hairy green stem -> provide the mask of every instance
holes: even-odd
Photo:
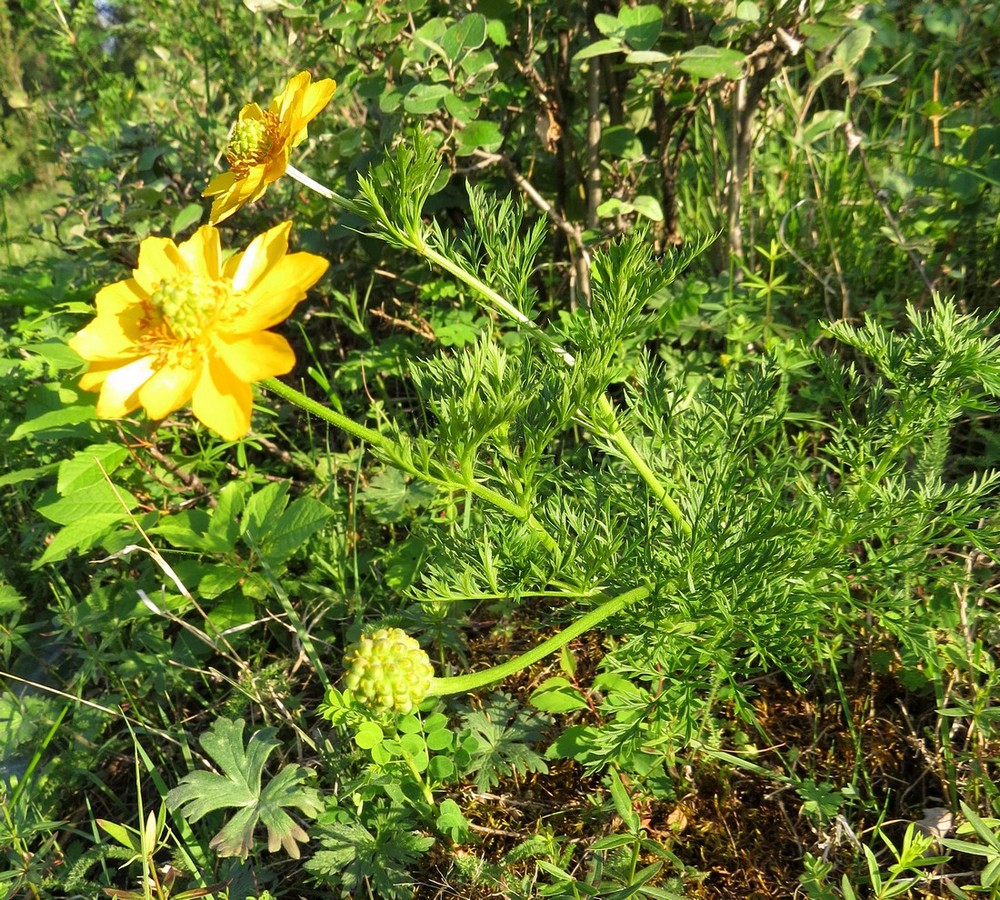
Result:
[[[362,440],[379,449],[391,458],[400,458],[401,450],[395,442],[379,432],[358,423],[346,416],[321,404],[294,388],[272,377],[261,381],[264,387],[307,412]],[[409,474],[448,489],[464,489],[507,513],[527,525],[551,554],[560,553],[560,545],[532,513],[498,492],[469,478],[457,486],[453,480],[411,467],[407,469]]]
[[[651,593],[650,588],[643,585],[608,600],[553,636],[528,651],[501,664],[482,671],[463,675],[434,678],[427,696],[440,696],[468,692],[506,678],[560,649],[570,641],[592,629],[602,621],[632,603],[645,598]]]

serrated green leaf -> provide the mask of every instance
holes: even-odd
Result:
[[[262,542],[262,552],[268,562],[274,565],[284,562],[314,534],[320,530],[334,513],[327,505],[318,500],[308,497],[301,497],[293,502],[281,515],[271,528]]]
[[[0,475],[0,487],[21,483],[28,481],[37,481],[45,477],[58,470],[59,463],[53,463],[48,465],[17,470],[9,472]]]
[[[19,610],[23,607],[24,597],[15,589],[10,585],[0,583],[0,615],[10,615]]]
[[[206,528],[200,529],[204,536],[204,549],[224,553],[230,552],[235,548],[240,532],[240,517],[245,507],[246,485],[240,482],[230,482],[223,487],[218,496],[216,508],[213,510],[210,522]]]
[[[135,508],[137,501],[130,493],[120,488],[113,487],[108,481],[101,480],[87,485],[64,496],[52,503],[39,507],[37,511],[50,520],[62,525],[78,524],[82,520],[91,516],[108,515],[115,515],[120,519],[127,519],[127,512]]]
[[[77,521],[60,529],[50,541],[41,557],[32,564],[32,569],[64,559],[71,551],[89,549],[103,537],[109,530],[122,521],[124,514],[108,513],[97,513]]]
[[[129,455],[128,449],[122,444],[94,444],[76,453],[70,458],[61,463],[58,470],[57,489],[60,494],[65,496],[72,491],[94,483],[107,481],[106,475],[110,475]]]
[[[249,532],[258,543],[265,543],[265,537],[270,531],[270,525],[280,517],[288,504],[288,484],[284,482],[273,482],[253,494],[247,502],[241,522],[241,533]]]
[[[238,567],[216,564],[205,574],[198,584],[198,594],[204,599],[214,599],[237,585],[243,576],[244,570]],[[223,627],[233,627],[231,624]]]
[[[79,424],[94,419],[96,415],[94,406],[73,405],[62,408],[48,411],[21,423],[10,436],[9,441],[16,441],[28,435],[38,434],[47,431],[52,431]]]
[[[244,593],[235,593],[216,603],[208,614],[208,618],[216,630],[223,632],[238,628],[251,622],[255,619],[255,606],[253,600]]]
[[[207,549],[204,535],[209,526],[209,517],[205,511],[196,509],[189,509],[177,512],[169,516],[162,518],[150,532],[164,538],[174,547],[179,548],[200,550]]]

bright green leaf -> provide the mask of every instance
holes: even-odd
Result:
[[[233,807],[241,809],[211,840],[210,847],[223,856],[247,857],[254,846],[254,832],[258,823],[263,824],[267,831],[269,851],[273,852],[282,846],[292,859],[300,857],[299,843],[308,840],[307,832],[286,812],[287,808],[296,808],[309,817],[315,817],[323,808],[318,791],[303,784],[310,772],[300,766],[289,764],[264,786],[262,782],[263,768],[268,757],[280,744],[275,738],[276,728],[263,728],[252,735],[245,748],[243,740],[244,721],[219,718],[201,738],[202,747],[221,769],[221,774],[204,771],[191,772],[166,796],[168,807],[179,810],[190,823],[213,811]]]

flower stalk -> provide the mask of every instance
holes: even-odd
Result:
[[[437,677],[432,680],[427,696],[442,696],[469,692],[507,678],[560,649],[572,640],[596,627],[599,623],[630,605],[649,596],[652,590],[646,586],[640,586],[610,599],[584,615],[566,628],[524,653],[505,662],[482,671],[457,676]]]
[[[377,431],[360,424],[346,416],[310,398],[305,394],[273,377],[261,382],[265,388],[309,413],[371,445],[393,460],[394,464],[411,475],[447,489],[463,489],[507,513],[530,528],[550,553],[556,555],[561,552],[558,541],[550,534],[531,512],[498,492],[481,484],[470,477],[466,477],[458,484],[443,468],[436,472],[424,471],[404,464],[402,448],[393,440]]]

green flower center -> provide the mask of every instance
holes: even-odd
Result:
[[[269,111],[265,111],[262,118],[245,117],[241,116],[234,126],[229,141],[226,154],[230,167],[240,173],[266,160],[275,146],[278,129],[278,118]]]
[[[212,325],[229,295],[224,286],[218,282],[191,275],[184,275],[162,281],[152,293],[150,300],[153,307],[165,321],[175,336],[183,340],[192,340],[198,338]]]

